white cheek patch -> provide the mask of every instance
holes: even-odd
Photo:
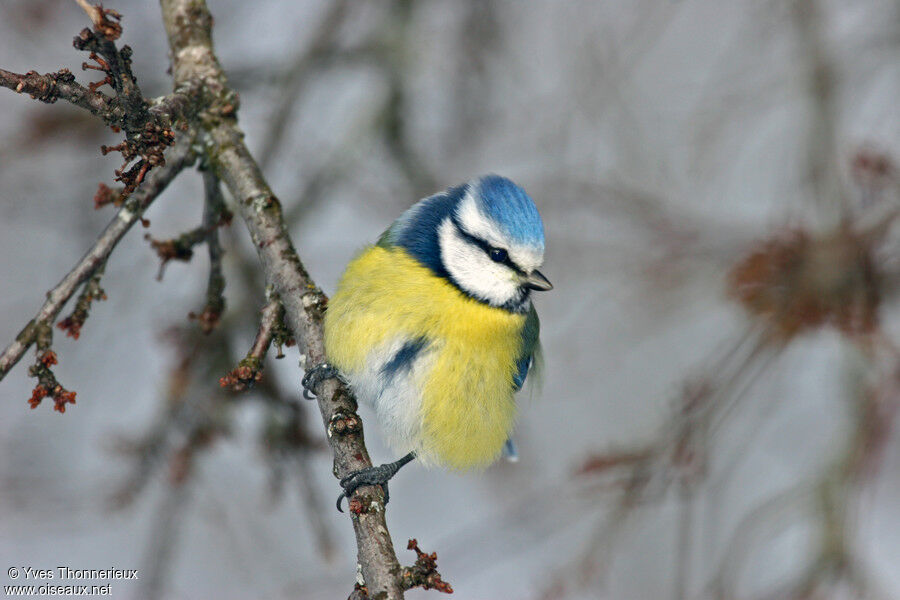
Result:
[[[459,223],[463,230],[473,236],[483,240],[492,246],[506,249],[512,261],[523,270],[528,273],[540,267],[543,262],[543,249],[525,245],[510,243],[508,239],[494,223],[480,212],[473,194],[474,184],[470,184],[464,198],[460,201],[456,214]]]
[[[458,232],[452,221],[448,218],[443,221],[439,227],[439,243],[443,265],[456,282],[467,292],[484,299],[496,306],[502,306],[518,297],[520,292],[516,274],[506,265],[492,261],[482,249],[466,241]]]

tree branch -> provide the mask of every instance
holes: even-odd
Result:
[[[54,103],[58,100],[62,99],[99,117],[107,124],[113,124],[121,121],[124,115],[124,110],[105,94],[91,90],[77,83],[73,74],[67,69],[62,69],[54,73],[40,74],[35,71],[30,71],[24,75],[0,69],[0,86],[6,87],[20,93],[27,93],[34,99],[47,103]]]
[[[327,299],[310,278],[296,252],[285,228],[280,205],[246,146],[233,118],[236,101],[212,48],[211,30],[212,18],[203,0],[161,0],[164,23],[169,39],[176,87],[186,81],[201,80],[211,110],[209,116],[203,119],[206,137],[205,145],[211,165],[237,201],[269,281],[282,300],[288,327],[293,332],[308,365],[317,365],[325,360],[322,319]],[[401,571],[386,524],[383,500],[380,488],[368,487],[355,494],[364,500],[356,511],[351,511],[357,541],[358,559],[370,596],[389,599],[403,598]],[[320,411],[334,457],[334,472],[339,478],[371,464],[363,439],[362,424],[356,413],[356,402],[345,387],[337,381],[329,380],[317,390]]]
[[[260,323],[258,331],[250,350],[245,358],[241,360],[235,368],[219,380],[220,386],[229,388],[235,391],[242,391],[254,385],[261,380],[264,361],[266,355],[279,327],[283,329],[283,308],[277,294],[267,289],[267,302],[260,311]]]
[[[140,218],[144,212],[180,171],[192,162],[194,156],[186,139],[173,150],[165,167],[155,170],[129,199],[100,235],[95,243],[78,263],[63,279],[58,285],[48,292],[46,300],[36,315],[19,334],[14,342],[0,354],[0,379],[1,381],[34,342],[40,325],[48,325],[52,322],[81,284],[88,280],[107,259],[119,241]]]
[[[226,302],[224,297],[225,279],[222,270],[222,261],[223,249],[219,239],[218,229],[221,225],[231,223],[231,214],[226,209],[218,178],[211,171],[203,171],[203,177],[205,194],[203,224],[206,229],[206,241],[210,264],[206,296],[206,302],[202,311],[199,315],[192,315],[197,319],[202,331],[208,335],[217,326],[225,309]]]

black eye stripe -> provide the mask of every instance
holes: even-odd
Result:
[[[502,250],[506,255],[503,260],[494,261],[505,265],[522,275],[527,274],[510,259],[507,252],[503,249],[493,247],[485,241],[477,237],[470,234],[463,229],[455,217],[451,217],[451,221],[456,228],[459,234],[467,241],[481,248],[493,261],[492,251],[497,250]]]

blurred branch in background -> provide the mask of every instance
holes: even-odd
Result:
[[[339,52],[335,38],[337,31],[344,20],[348,5],[347,0],[338,0],[331,3],[316,30],[315,36],[308,46],[301,49],[278,82],[278,97],[276,105],[269,119],[269,124],[265,136],[265,142],[258,154],[260,167],[264,170],[268,167],[275,153],[281,145],[283,137],[288,130],[295,107],[303,97],[304,86],[310,81],[313,70],[322,62],[331,63]]]
[[[440,187],[432,173],[417,156],[407,124],[410,117],[408,78],[410,66],[415,59],[416,41],[411,39],[413,3],[408,0],[394,0],[378,7],[382,9],[364,39],[347,48],[339,42],[340,27],[364,7],[340,0],[329,3],[312,40],[301,49],[289,64],[272,77],[274,83],[275,107],[270,115],[259,153],[259,164],[264,171],[268,170],[275,155],[281,151],[298,107],[307,98],[309,89],[331,71],[361,67],[383,81],[385,93],[375,97],[374,106],[366,109],[370,116],[364,116],[349,127],[344,140],[323,158],[312,161],[313,169],[293,185],[299,192],[287,201],[286,223],[294,223],[328,194],[330,187],[344,179],[361,157],[354,157],[362,140],[367,138],[374,144],[383,146],[408,188],[403,194],[413,198],[424,197]],[[260,64],[238,74],[238,85],[250,85],[259,78],[259,73],[271,72],[271,65]],[[466,47],[475,60],[484,44],[471,44]],[[490,2],[472,2],[476,9]]]
[[[744,309],[753,326],[726,352],[710,359],[701,376],[687,379],[674,411],[656,437],[646,445],[600,453],[587,460],[577,475],[592,484],[607,514],[600,520],[580,558],[552,579],[541,597],[560,598],[585,592],[603,580],[627,523],[647,503],[661,504],[672,495],[680,508],[671,555],[674,565],[673,598],[697,597],[703,587],[714,598],[799,599],[843,597],[886,598],[863,564],[856,538],[860,494],[872,484],[887,441],[895,434],[895,417],[900,400],[900,353],[881,321],[887,303],[896,301],[897,274],[893,263],[898,241],[895,227],[900,184],[889,156],[863,148],[847,162],[856,188],[844,182],[837,158],[839,124],[835,104],[840,79],[828,56],[820,6],[812,0],[794,2],[795,25],[807,78],[806,94],[812,107],[806,149],[806,182],[814,202],[805,222],[773,226],[768,238],[740,249],[742,234],[725,239],[720,228],[698,226],[702,218],[680,216],[673,203],[634,195],[618,217],[638,226],[645,263],[657,265],[641,273],[653,281],[684,264],[710,265],[702,250],[720,246],[727,270],[726,291]],[[863,374],[849,393],[850,431],[828,466],[752,511],[741,521],[709,586],[698,586],[691,565],[695,549],[693,515],[701,509],[698,502],[713,490],[713,483],[729,476],[729,471],[717,471],[717,455],[730,445],[717,435],[754,382],[765,380],[764,370],[791,345],[818,328],[835,328],[861,360]],[[740,580],[751,558],[787,524],[808,518],[814,519],[819,545],[800,574],[768,591],[746,594]],[[610,500],[609,489],[620,490]]]

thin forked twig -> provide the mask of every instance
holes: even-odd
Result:
[[[207,170],[203,172],[205,196],[203,221],[202,225],[206,232],[206,242],[210,263],[205,306],[199,315],[190,314],[191,318],[196,318],[203,332],[207,334],[211,333],[218,324],[226,304],[224,296],[225,280],[222,269],[222,262],[223,250],[219,239],[218,230],[219,226],[229,224],[232,216],[225,206],[219,180],[212,172]]]
[[[100,235],[95,243],[58,285],[48,292],[46,300],[35,316],[18,335],[16,339],[0,355],[0,379],[1,381],[34,342],[37,329],[39,324],[50,324],[56,317],[81,284],[88,280],[100,266],[104,264],[119,241],[141,217],[144,212],[175,177],[178,173],[192,162],[193,154],[189,143],[183,143],[174,149],[165,166],[153,172],[120,210]]]
[[[219,380],[220,386],[230,388],[234,391],[241,391],[253,386],[261,379],[264,359],[273,340],[283,326],[283,320],[284,310],[280,300],[276,294],[270,292],[267,304],[260,310],[260,323],[258,331],[250,350],[245,358],[241,360],[235,368]]]
[[[125,112],[114,101],[103,93],[91,90],[75,81],[75,76],[67,69],[62,69],[54,73],[40,74],[33,70],[25,74],[20,74],[0,69],[0,85],[16,92],[29,94],[33,99],[52,104],[61,99],[90,112],[108,124],[113,124],[120,121]]]

